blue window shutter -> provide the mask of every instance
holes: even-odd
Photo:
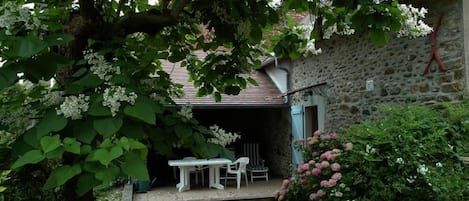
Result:
[[[291,111],[292,131],[292,142],[296,140],[303,139],[304,137],[304,106],[300,105],[292,105],[291,107]],[[291,145],[292,151],[292,164],[296,165],[300,164],[303,160],[301,153],[292,146]]]

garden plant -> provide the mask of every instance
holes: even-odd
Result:
[[[0,184],[8,200],[94,200],[93,191],[129,176],[136,179],[150,180],[145,161],[149,150],[163,156],[172,156],[177,150],[184,149],[199,157],[207,158],[220,155],[233,156],[222,146],[206,140],[214,137],[210,129],[193,119],[191,113],[175,103],[175,99],[183,96],[182,86],[172,80],[169,73],[162,68],[162,60],[171,62],[176,67],[186,68],[191,81],[198,90],[197,96],[211,96],[219,102],[223,94],[236,95],[249,84],[257,84],[248,74],[262,64],[260,58],[273,56],[294,59],[321,53],[320,48],[315,48],[315,41],[329,38],[333,35],[349,35],[355,33],[366,33],[375,45],[384,45],[389,39],[390,34],[412,38],[428,34],[432,29],[423,22],[426,10],[392,0],[286,0],[282,1],[252,0],[161,0],[157,1],[139,0],[0,0],[0,170],[9,172],[8,179]],[[314,23],[298,24],[291,16],[293,10],[314,16]],[[199,57],[199,52],[204,52],[205,56]]]
[[[299,143],[299,147],[303,152],[304,162],[299,165],[293,177],[284,180],[281,188],[278,193],[278,200],[364,200],[368,201],[381,200],[430,200],[438,201],[467,200],[469,195],[469,173],[465,158],[468,154],[469,136],[468,130],[469,118],[469,104],[466,102],[458,104],[444,104],[440,110],[428,107],[411,105],[401,106],[381,105],[378,110],[382,112],[382,117],[373,120],[365,121],[342,130],[342,134],[315,132],[313,137]]]

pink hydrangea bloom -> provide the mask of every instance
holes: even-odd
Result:
[[[337,163],[333,163],[331,166],[332,171],[336,171],[334,172],[340,171],[340,164]]]
[[[330,139],[336,139],[337,137],[337,133],[333,132],[332,132],[328,134]]]
[[[315,200],[317,198],[317,194],[315,193],[311,193],[309,196],[310,201],[311,200]]]
[[[319,136],[324,132],[320,130],[318,130],[314,132],[313,135],[314,136]]]
[[[306,176],[310,176],[312,174],[311,171],[306,171],[305,174]]]
[[[311,159],[308,163],[311,165],[315,165],[316,161],[312,160]]]
[[[328,187],[329,185],[328,181],[327,180],[323,180],[320,182],[320,186],[323,187]]]
[[[300,167],[302,170],[303,171],[309,170],[309,163],[303,163],[305,164],[301,164]]]
[[[316,152],[312,152],[312,157],[315,157],[320,155],[320,153],[315,151]]]
[[[287,186],[290,182],[290,180],[288,179],[284,179],[282,182],[283,187],[284,186]]]
[[[323,169],[329,167],[330,163],[327,161],[322,161],[319,166],[319,168]]]
[[[324,160],[324,159],[327,160],[332,160],[337,156],[331,151],[327,151],[325,152],[322,154],[321,154],[320,158]]]
[[[299,182],[304,185],[308,183],[306,182],[308,182],[306,178],[304,178]]]
[[[342,174],[338,172],[337,172],[333,174],[331,178],[337,180],[337,181],[341,179],[342,178]]]
[[[313,168],[312,173],[313,175],[317,176],[321,173],[321,169],[319,168]]]
[[[321,189],[319,189],[316,193],[318,197],[321,197],[325,195],[326,193]]]
[[[333,179],[330,179],[329,178],[327,187],[333,187],[337,184],[337,180]]]

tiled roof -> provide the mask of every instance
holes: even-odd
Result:
[[[171,63],[167,61],[162,61],[162,65],[164,70],[169,73],[172,80],[177,83],[182,84],[185,96],[179,99],[173,99],[178,105],[190,103],[195,108],[220,108],[229,107],[233,108],[240,107],[283,107],[287,106],[285,103],[281,93],[266,74],[266,73],[261,70],[256,70],[252,73],[251,77],[257,81],[258,86],[249,85],[237,95],[222,95],[222,99],[221,102],[216,102],[212,96],[196,97],[196,89],[191,82],[188,81],[189,76],[186,69],[181,67],[177,64]]]

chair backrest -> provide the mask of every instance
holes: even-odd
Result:
[[[249,164],[250,159],[247,157],[242,157],[238,158],[235,162],[232,163],[236,163],[234,164],[238,163],[238,170],[244,173],[246,172],[246,168],[247,164]]]
[[[243,148],[244,156],[248,157],[250,160],[251,161],[250,166],[258,166],[262,165],[261,159],[259,155],[259,145],[256,143],[245,143],[243,146]]]

